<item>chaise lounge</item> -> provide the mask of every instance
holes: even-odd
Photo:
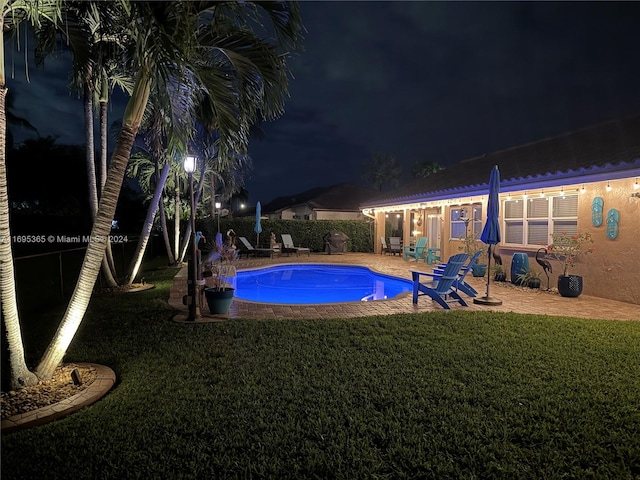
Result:
[[[310,257],[310,248],[304,247],[298,247],[294,246],[294,243],[290,234],[281,234],[282,243],[283,243],[282,253],[288,253],[286,254],[294,253],[300,256],[300,252],[305,252]]]
[[[248,259],[249,255],[256,257],[259,255],[263,255],[267,256],[272,257],[276,250],[269,248],[254,248],[248,240],[243,236],[238,237],[243,245],[243,248],[241,248],[238,255],[246,255]]]

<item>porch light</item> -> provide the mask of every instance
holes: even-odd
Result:
[[[606,187],[606,191],[609,192],[612,190],[612,186],[611,188],[609,180]]]

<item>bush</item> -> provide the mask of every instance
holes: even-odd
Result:
[[[308,247],[315,252],[324,252],[324,235],[330,231],[342,231],[349,237],[348,252],[373,252],[373,224],[365,220],[261,220],[262,232],[259,237],[261,246],[268,246],[271,232],[275,233],[277,243],[281,242],[281,233],[287,233],[291,235],[296,246]],[[254,245],[256,240],[256,235],[254,231],[255,219],[251,217],[241,217],[243,218],[220,219],[220,229],[225,239],[227,230],[233,229],[238,237],[243,235]],[[214,238],[217,231],[217,220],[206,219],[198,223],[198,228],[202,230],[207,238]]]

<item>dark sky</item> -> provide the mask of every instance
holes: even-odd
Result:
[[[640,2],[539,2],[305,2],[300,5],[306,29],[305,49],[290,61],[293,74],[285,116],[263,126],[267,138],[249,145],[254,169],[247,181],[252,203],[340,182],[361,183],[362,167],[378,150],[395,156],[404,166],[406,180],[415,161],[436,161],[442,165],[640,112]],[[31,84],[26,84],[20,59],[16,58],[16,76],[8,79],[9,89],[16,93],[15,112],[28,118],[45,135],[58,135],[60,143],[82,143],[82,104],[67,92],[65,60],[48,61],[43,72],[31,71]],[[12,58],[7,45],[8,78]],[[114,108],[112,120],[122,112]]]

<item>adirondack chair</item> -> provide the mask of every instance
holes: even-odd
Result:
[[[380,237],[381,245],[381,254],[390,253],[389,247],[388,247],[384,236],[382,236]]]
[[[389,248],[389,252],[392,254],[402,254],[401,240],[400,237],[390,237]]]
[[[460,253],[451,257],[441,275],[426,272],[411,270],[413,282],[413,304],[418,304],[418,296],[426,295],[430,297],[445,309],[450,309],[449,303],[457,302],[464,306],[468,306],[457,291],[459,274],[464,262],[468,259],[468,255],[464,253]],[[432,277],[431,281],[423,283],[419,280],[424,276]]]
[[[483,251],[478,251],[471,257],[468,263],[461,268],[458,281],[458,289],[467,295],[471,297],[476,297],[478,293],[470,284],[465,281],[466,276],[473,268],[473,266],[477,261],[482,252]],[[444,267],[446,267],[446,263],[438,266],[434,268],[434,275],[440,275],[444,271]]]
[[[416,262],[421,258],[427,261],[427,257],[426,252],[428,237],[419,237],[416,242],[415,246],[405,246],[403,249],[404,256],[404,260],[407,261],[409,257],[414,258]]]

